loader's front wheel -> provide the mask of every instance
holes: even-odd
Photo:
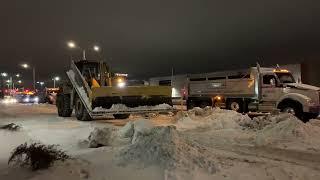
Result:
[[[70,100],[70,95],[68,94],[61,94],[57,96],[57,97],[56,105],[58,110],[58,115],[61,117],[70,117],[72,113],[73,110],[69,107],[71,106],[70,103],[71,103]]]
[[[125,119],[129,118],[130,114],[113,114],[114,118],[117,119]]]
[[[76,98],[75,103],[75,114],[77,119],[81,121],[91,121],[92,119],[86,109],[80,98]]]

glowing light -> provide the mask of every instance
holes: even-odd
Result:
[[[96,52],[100,51],[100,47],[96,45],[93,47],[94,51],[98,51]]]
[[[8,74],[4,72],[0,74],[2,75],[0,76],[7,77],[8,75]]]
[[[29,68],[29,65],[25,63],[26,64],[22,64],[21,66],[26,69]]]
[[[73,41],[69,41],[67,44],[69,48],[75,48],[76,46],[76,45]]]
[[[121,88],[122,88],[126,86],[126,83],[125,82],[121,82],[116,85]]]

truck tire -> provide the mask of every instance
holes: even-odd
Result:
[[[289,113],[294,115],[301,120],[304,121],[303,114],[303,112],[302,105],[298,102],[291,100],[287,100],[289,101],[284,101],[284,102],[279,104],[278,108],[279,108],[281,112],[284,112]]]
[[[196,107],[195,103],[191,101],[192,102],[187,102],[187,110],[188,110],[192,109]]]
[[[92,119],[86,109],[84,105],[79,97],[77,97],[75,101],[75,114],[77,119],[81,121],[91,121]]]
[[[204,101],[203,100],[200,104],[200,108],[206,108],[208,106],[212,107],[212,102],[210,105],[210,102]]]
[[[319,113],[304,113],[303,117],[304,119],[304,121],[309,121],[311,119],[317,119],[317,118],[319,115]]]
[[[227,109],[235,111],[241,113],[243,112],[243,101],[240,99],[228,99],[227,102]]]
[[[58,111],[58,115],[61,117],[71,117],[71,116],[73,109],[70,108],[70,103],[71,105],[70,99],[70,95],[68,94],[62,94],[57,97],[57,101],[56,103]]]
[[[129,118],[130,114],[113,114],[114,118],[117,119],[125,119]]]

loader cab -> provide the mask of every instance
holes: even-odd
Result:
[[[96,77],[100,74],[98,72],[99,70],[99,63],[97,62],[91,62],[84,60],[86,61],[82,60],[84,61],[80,61],[75,63],[77,67],[83,76]]]

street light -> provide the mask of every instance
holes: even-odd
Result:
[[[20,80],[16,81],[20,84],[23,82]]]
[[[59,81],[60,79],[61,78],[57,76],[53,78],[54,84],[54,89],[56,86],[56,81]]]
[[[69,48],[75,48],[76,46],[76,45],[73,41],[69,41],[67,44]]]
[[[19,79],[20,75],[21,74],[16,74],[16,78],[17,76]]]
[[[7,77],[8,75],[8,74],[4,72],[0,74],[2,75],[0,76]]]
[[[26,69],[30,67],[29,66],[28,64],[22,64],[21,66]]]
[[[75,44],[76,43],[72,41],[68,41],[67,44],[70,49],[73,49],[78,48],[82,50],[83,58],[83,60],[86,60],[86,49],[82,48],[79,46]],[[94,44],[93,49],[94,51],[99,52],[101,49],[99,46],[95,45]]]
[[[35,75],[36,69],[35,71],[35,66],[32,66],[33,78],[33,90],[35,91],[36,90],[35,83]],[[23,67],[21,68],[27,69],[31,66],[30,65],[25,63],[20,65]]]
[[[93,51],[99,52],[100,51],[100,47],[96,45],[94,45],[93,49],[95,50]]]

